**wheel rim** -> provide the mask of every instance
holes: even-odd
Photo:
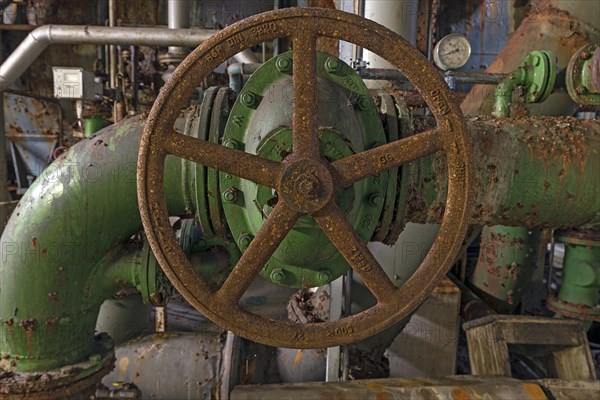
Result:
[[[375,23],[347,13],[328,9],[292,8],[256,15],[226,28],[194,50],[174,73],[159,95],[150,113],[142,139],[138,163],[138,196],[142,221],[152,249],[166,275],[187,301],[213,321],[241,336],[272,346],[302,348],[335,346],[360,340],[383,330],[412,312],[431,292],[453,262],[466,231],[471,204],[473,170],[465,122],[442,78],[423,56],[398,35]],[[246,153],[174,133],[173,125],[191,92],[220,63],[254,44],[279,38],[290,37],[294,45],[293,104],[293,153],[280,164]],[[328,164],[319,155],[316,91],[316,45],[318,37],[330,37],[351,42],[376,53],[398,67],[419,91],[437,120],[437,128]],[[274,188],[284,194],[220,290],[213,292],[197,274],[178,245],[168,220],[163,190],[163,172],[165,156],[171,154]],[[421,265],[401,288],[395,287],[335,203],[333,194],[354,182],[437,152],[445,151],[448,168],[448,193],[444,218],[434,244]],[[311,214],[379,301],[373,308],[337,321],[304,325],[264,318],[241,309],[238,301],[273,252],[303,213]]]

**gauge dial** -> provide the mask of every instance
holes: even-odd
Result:
[[[455,34],[453,33],[446,36],[437,43],[434,49],[433,55],[435,64],[440,68],[444,70],[455,70],[460,68],[466,64],[471,54],[471,47],[467,38],[459,34]]]

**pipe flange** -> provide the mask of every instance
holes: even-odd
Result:
[[[600,57],[600,43],[592,43],[581,47],[573,56],[568,64],[566,76],[566,86],[569,94],[576,103],[584,105],[600,105],[599,80],[595,75],[599,69]]]
[[[187,54],[188,53],[171,52],[170,52],[159,55],[158,60],[161,65],[166,65],[179,64],[186,58]]]
[[[589,305],[571,303],[560,299],[554,295],[550,295],[547,300],[546,306],[548,309],[566,317],[581,320],[600,321],[600,306],[587,306]]]
[[[87,360],[77,364],[62,367],[56,370],[29,372],[15,372],[5,371],[0,368],[0,398],[7,400],[35,399],[42,400],[77,399],[89,399],[100,385],[101,379],[113,369],[115,359],[112,340],[107,334],[103,333],[95,337],[95,351]]]

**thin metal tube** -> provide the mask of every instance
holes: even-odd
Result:
[[[0,202],[5,202],[9,200],[9,195],[7,187],[7,171],[6,148],[5,123],[4,118],[4,94],[0,90]],[[7,220],[8,215],[7,208],[2,206],[0,209],[0,232],[3,231],[5,221]],[[3,50],[1,45],[0,48],[0,63],[3,59]],[[3,32],[0,32],[0,36],[2,36]]]
[[[110,62],[109,69],[109,76],[110,88],[114,89],[116,87],[117,81],[116,77],[117,63],[115,52],[115,46],[110,44],[109,48],[109,52],[110,56],[109,61]],[[109,0],[108,9],[109,7],[109,27],[116,27],[116,0]]]

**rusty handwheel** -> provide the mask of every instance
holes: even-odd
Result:
[[[377,333],[402,319],[422,302],[444,275],[456,256],[467,228],[473,177],[473,166],[464,120],[442,78],[422,55],[397,34],[371,21],[343,12],[325,9],[287,8],[250,17],[224,29],[193,51],[176,70],[159,95],[150,113],[141,143],[138,165],[138,195],[142,221],[152,249],[167,276],[187,301],[213,321],[239,335],[268,345],[291,348],[319,348],[354,342]],[[281,164],[247,153],[175,133],[172,127],[191,92],[217,66],[237,53],[256,44],[286,36],[293,41],[293,152]],[[330,163],[321,157],[318,146],[316,47],[318,37],[330,37],[351,42],[375,52],[395,65],[421,93],[437,120],[435,129]],[[178,245],[168,219],[163,190],[163,171],[165,158],[169,153],[277,190],[279,201],[221,288],[215,291],[198,275]],[[364,178],[431,154],[444,150],[447,159],[449,182],[444,218],[435,242],[420,267],[401,288],[396,288],[333,200],[336,192]],[[243,310],[238,301],[300,216],[308,214],[314,218],[377,299],[377,305],[363,312],[340,320],[321,323],[301,324],[267,319]]]

